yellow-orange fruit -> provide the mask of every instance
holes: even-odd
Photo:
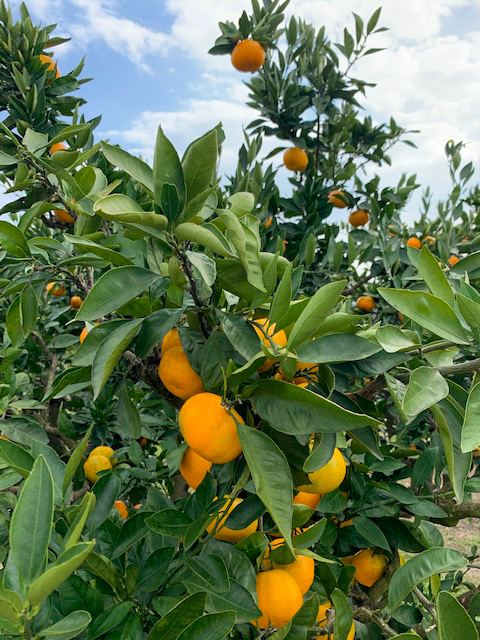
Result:
[[[286,346],[288,340],[284,331],[282,329],[275,333],[275,324],[271,325],[268,325],[268,318],[260,318],[253,321],[257,324],[262,326],[262,330],[254,324],[253,327],[259,337],[267,347],[271,347],[270,340],[276,345],[282,347]],[[267,359],[265,363],[259,368],[259,372],[264,372],[271,368],[275,364],[272,360]]]
[[[299,491],[316,494],[325,494],[333,491],[339,487],[345,478],[346,472],[346,464],[342,454],[338,448],[335,448],[332,458],[323,466],[317,470],[307,474],[311,484],[297,487]]]
[[[301,491],[293,498],[293,504],[302,504],[314,510],[318,504],[323,496],[322,494],[314,494]]]
[[[147,446],[148,442],[147,438],[143,437],[140,437],[137,441],[139,445],[143,448],[144,448]]]
[[[177,346],[169,348],[166,353],[162,355],[158,369],[158,374],[165,387],[175,396],[183,399],[187,399],[204,391],[203,383],[200,377],[192,367],[182,347]]]
[[[127,519],[128,517],[128,510],[126,504],[121,500],[116,500],[114,503],[114,507],[118,512],[123,519]]]
[[[58,67],[53,59],[49,56],[42,54],[39,56],[43,64],[48,64],[47,71],[51,70],[56,69],[56,78],[60,77],[60,73]]]
[[[358,308],[366,312],[370,312],[373,311],[376,305],[375,301],[372,296],[367,295],[365,296],[360,296],[357,300],[356,304]]]
[[[246,39],[238,42],[231,53],[231,62],[235,69],[242,72],[255,72],[259,70],[264,63],[266,54],[265,50],[261,44],[254,40],[250,40]]]
[[[436,239],[434,236],[428,235],[426,237],[425,235],[424,241],[425,245],[427,243],[431,246],[435,244],[436,240]]]
[[[449,266],[451,267],[458,263],[459,261],[459,260],[458,256],[454,255],[451,255],[447,261]]]
[[[65,224],[73,224],[75,220],[74,219],[68,212],[62,209],[56,209],[58,210],[54,210],[54,216],[61,222]]]
[[[414,247],[412,248],[420,249],[422,245],[421,241],[419,238],[415,237],[410,237],[407,241],[407,246]]]
[[[273,217],[271,215],[265,222],[265,228],[269,229],[271,226],[273,221]]]
[[[48,294],[51,290],[52,291],[52,295],[58,297],[65,295],[66,291],[65,287],[62,285],[55,282],[49,282],[46,286],[46,290]]]
[[[351,213],[348,220],[351,225],[355,227],[366,225],[369,219],[369,215],[367,211],[363,210],[358,210]]]
[[[302,149],[295,147],[288,149],[284,152],[283,160],[284,158],[284,164],[287,169],[294,171],[303,171],[307,168],[308,164],[308,156],[306,152]]]
[[[58,151],[65,150],[67,150],[67,146],[62,142],[58,142],[51,146],[49,150],[50,154],[52,154]]]
[[[180,430],[189,447],[204,459],[216,464],[229,462],[240,455],[242,448],[237,432],[236,424],[234,419],[223,405],[221,396],[205,392],[196,395],[187,400],[180,410],[179,417]],[[229,409],[231,413],[239,423],[244,424],[243,418],[233,409]]]
[[[96,455],[94,456],[89,456],[87,460],[84,464],[84,473],[86,478],[93,484],[98,480],[98,472],[112,469],[112,464],[108,458],[102,455]]]
[[[75,310],[80,308],[83,302],[82,298],[79,296],[72,296],[70,300],[70,307]]]
[[[291,563],[284,564],[273,562],[273,567],[276,569],[280,569],[288,572],[296,581],[300,588],[302,595],[305,595],[312,585],[314,578],[315,563],[313,558],[298,554],[295,561]]]
[[[355,572],[354,576],[357,581],[364,586],[370,587],[382,577],[389,562],[387,557],[382,554],[375,554],[373,549],[365,549],[352,556],[349,556],[342,559],[342,563],[355,567]]]
[[[178,332],[178,330],[174,328],[167,332],[162,342],[161,350],[163,356],[166,352],[173,347],[182,347]]]
[[[266,629],[271,625],[276,628],[284,627],[293,617],[303,605],[303,597],[300,588],[294,578],[287,572],[281,569],[275,569],[259,573],[256,578],[256,588],[258,607],[263,615],[251,623],[260,629]]]
[[[328,196],[328,202],[332,204],[334,205],[332,206],[339,208],[343,208],[347,207],[347,203],[345,201],[338,197],[339,196],[343,196],[345,195],[343,191],[338,189],[331,191]]]
[[[81,333],[79,338],[80,344],[82,344],[89,332],[89,328],[86,326],[85,326]],[[94,322],[95,326],[98,326],[99,323],[98,322]]]
[[[202,482],[205,476],[212,466],[212,462],[206,460],[200,456],[191,448],[187,448],[182,459],[179,470],[183,478],[192,489],[196,489]]]
[[[100,455],[107,457],[111,462],[114,467],[117,463],[119,459],[113,457],[115,453],[114,449],[108,446],[101,445],[96,447],[89,453],[89,457]]]
[[[230,514],[243,500],[236,498],[226,512],[226,504],[218,514],[222,516],[217,527],[216,532],[213,537],[216,539],[234,544],[242,540],[256,531],[258,527],[258,520],[255,520],[246,527],[238,530],[231,529],[223,525]],[[206,530],[209,532],[213,531],[216,522],[216,518],[208,525]]]

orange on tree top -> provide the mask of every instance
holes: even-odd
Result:
[[[232,64],[238,71],[245,72],[255,72],[259,70],[264,63],[266,53],[262,45],[258,41],[245,39],[238,42],[231,53],[231,60]]]

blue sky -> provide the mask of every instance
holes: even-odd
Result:
[[[218,33],[217,21],[237,18],[250,3],[246,0],[224,3],[217,0],[77,0],[31,0],[27,3],[36,21],[58,22],[58,33],[72,37],[71,42],[57,49],[60,70],[67,71],[75,66],[82,55],[86,54],[85,75],[95,79],[81,89],[88,103],[84,110],[89,118],[102,113],[103,118],[96,135],[116,142],[133,152],[151,156],[156,127],[161,123],[180,151],[195,137],[222,120],[227,134],[222,168],[228,172],[234,167],[238,147],[242,140],[242,126],[252,119],[253,114],[245,105],[244,75],[234,71],[227,57],[209,57],[206,52]],[[422,132],[415,139],[420,149],[416,151],[402,145],[393,153],[394,167],[380,171],[386,183],[396,182],[402,171],[417,172],[422,183],[431,185],[437,198],[445,197],[448,187],[448,175],[443,153],[444,144],[449,139],[468,141],[465,159],[478,161],[480,157],[479,77],[480,65],[480,0],[385,0],[382,23],[391,30],[377,38],[371,46],[387,46],[387,51],[368,57],[359,66],[356,75],[378,84],[368,92],[367,109],[378,122],[393,114],[399,123]],[[334,41],[345,25],[352,25],[351,11],[355,11],[366,18],[380,5],[378,0],[292,0],[289,11],[319,26],[325,24]],[[414,199],[406,211],[407,220],[416,216],[419,199]]]

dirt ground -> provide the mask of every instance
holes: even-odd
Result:
[[[444,538],[445,546],[450,547],[469,554],[471,553],[471,547],[475,545],[480,549],[480,519],[468,519],[460,521],[456,527],[445,527],[437,525]],[[480,569],[470,569],[467,574],[468,579],[476,585],[480,585]],[[474,563],[480,566],[480,559]]]

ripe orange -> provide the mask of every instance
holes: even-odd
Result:
[[[269,229],[271,226],[273,221],[273,217],[271,215],[265,222],[265,228]]]
[[[314,578],[315,563],[313,558],[298,554],[294,562],[285,564],[273,562],[274,569],[280,569],[286,571],[293,577],[299,586],[303,596],[305,595],[312,585]],[[284,543],[284,539],[280,538],[276,542]]]
[[[282,627],[288,623],[303,605],[303,597],[300,588],[294,578],[287,572],[281,569],[275,569],[259,573],[256,578],[256,590],[258,603],[258,607],[263,615],[251,623],[260,629],[266,629],[271,625],[276,628]]]
[[[140,437],[137,441],[139,445],[143,448],[144,448],[147,446],[148,442],[147,438],[143,437]]]
[[[58,210],[54,210],[54,216],[60,221],[65,224],[73,224],[75,220],[74,219],[68,212],[62,209],[56,209]]]
[[[206,474],[210,469],[213,463],[207,460],[205,460],[189,447],[185,452],[179,469],[182,476],[187,483],[192,489],[196,489],[202,482]]]
[[[95,455],[93,456],[89,456],[87,460],[84,464],[84,473],[86,478],[93,484],[98,480],[97,473],[104,470],[108,470],[112,469],[112,465],[109,459],[103,455]]]
[[[366,312],[370,312],[373,311],[376,305],[375,301],[372,296],[367,295],[365,296],[360,296],[357,300],[356,304],[358,308]]]
[[[342,454],[338,448],[335,448],[332,458],[322,467],[315,471],[308,473],[308,477],[311,483],[308,485],[302,485],[296,488],[300,491],[313,494],[324,494],[332,492],[340,486],[344,479],[346,474],[346,464]]]
[[[202,380],[196,372],[191,366],[185,353],[181,346],[170,347],[162,356],[158,369],[158,375],[165,387],[174,395],[183,399],[188,399],[195,395],[205,391]]]
[[[348,220],[351,225],[355,227],[366,225],[369,219],[369,215],[367,211],[363,210],[358,210],[351,213]]]
[[[135,510],[139,510],[142,506],[142,503],[141,503],[134,505],[133,509],[134,508]]]
[[[422,245],[421,240],[416,237],[410,237],[407,241],[407,245],[414,248],[419,249],[420,249]]]
[[[176,328],[169,330],[165,336],[162,342],[161,350],[163,356],[166,352],[173,347],[182,347],[178,332]]]
[[[43,64],[48,64],[47,71],[51,70],[56,69],[56,78],[60,77],[60,73],[58,67],[53,59],[49,56],[42,54],[39,56]]]
[[[101,445],[96,447],[89,453],[89,457],[100,455],[108,458],[114,467],[117,464],[118,460],[117,458],[113,457],[115,453],[114,449],[108,446]]]
[[[67,147],[62,141],[51,146],[49,150],[50,154],[52,154],[58,151],[65,150],[67,150]]]
[[[220,395],[204,392],[196,395],[187,400],[180,410],[179,417],[180,430],[189,447],[204,459],[216,464],[229,462],[239,456],[242,451],[242,447],[238,437],[235,420],[222,405],[222,399]],[[233,409],[229,409],[231,413],[239,423],[244,424],[243,418]]]
[[[65,295],[66,291],[65,287],[61,284],[59,284],[55,282],[49,282],[46,286],[46,290],[48,294],[52,289],[52,295],[56,297],[60,297],[64,295]]]
[[[275,332],[275,324],[271,325],[268,325],[268,318],[260,318],[253,321],[261,326],[263,330],[255,325],[252,325],[254,329],[259,337],[267,347],[270,347],[270,339],[275,345],[283,347],[287,344],[288,340],[284,331],[282,330]],[[259,372],[264,372],[271,368],[275,363],[271,360],[267,359],[264,365],[259,368]]]
[[[126,504],[121,500],[116,500],[114,503],[114,507],[118,512],[123,519],[127,519],[128,517],[128,512]]]
[[[296,147],[285,150],[283,158],[285,167],[289,170],[296,171],[303,171],[307,168],[308,164],[308,156],[304,150]]]
[[[343,191],[338,189],[331,191],[328,196],[328,202],[332,204],[334,205],[332,206],[339,208],[343,208],[347,207],[347,203],[345,201],[338,197],[339,195],[343,196],[345,195]]]
[[[353,525],[353,520],[351,519],[348,520],[344,521],[339,525],[340,530],[342,528],[348,527]]]
[[[308,493],[301,491],[293,498],[293,504],[302,504],[311,508],[311,509],[315,509],[318,504],[323,496],[322,494],[318,494]]]
[[[346,557],[342,559],[343,564],[354,566],[356,570],[354,576],[357,581],[364,586],[370,587],[382,577],[389,562],[387,557],[382,554],[375,554],[373,549],[365,549],[352,556]]]
[[[89,328],[86,326],[85,326],[81,333],[79,338],[80,344],[82,344],[89,332]],[[99,323],[98,322],[94,322],[95,326],[98,326]]]
[[[436,240],[436,239],[434,236],[428,235],[424,237],[424,243],[428,243],[431,246],[435,244]]]
[[[70,300],[70,307],[73,309],[79,309],[83,302],[83,299],[79,296],[72,296]]]
[[[247,39],[238,42],[231,53],[231,60],[232,64],[238,71],[245,72],[257,72],[265,62],[265,50],[259,42]]]
[[[458,263],[459,261],[459,260],[458,256],[454,255],[451,255],[447,261],[449,266],[451,267]]]
[[[229,515],[243,500],[236,498],[226,512],[226,504],[219,513],[221,517],[216,532],[213,537],[216,539],[234,544],[242,540],[256,531],[258,527],[258,520],[255,520],[246,527],[238,530],[231,529],[223,525]],[[215,528],[216,518],[207,527],[207,532],[211,532]]]

